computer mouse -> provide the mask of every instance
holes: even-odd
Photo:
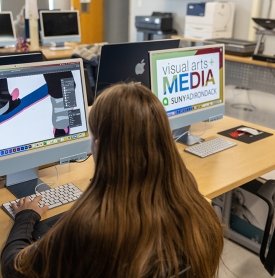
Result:
[[[261,132],[255,129],[248,127],[241,127],[236,130],[242,132],[252,135],[259,135]]]

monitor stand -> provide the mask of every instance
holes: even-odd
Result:
[[[7,174],[6,181],[6,187],[16,198],[20,198],[24,197],[40,192],[41,192],[51,188],[50,187],[39,179],[37,173],[38,175],[38,170],[37,168],[34,168],[27,170],[8,175]]]
[[[52,45],[49,49],[52,51],[67,50],[71,49],[73,48],[69,46],[65,46],[64,42],[60,43],[52,43]]]
[[[198,136],[194,135],[191,134],[189,130],[190,130],[190,125],[185,127],[184,127],[177,129],[176,129],[172,131],[174,140],[179,143],[181,143],[189,146],[204,141],[203,139]]]

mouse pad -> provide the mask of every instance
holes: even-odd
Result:
[[[252,143],[265,138],[274,134],[270,133],[268,133],[261,130],[257,130],[260,132],[258,135],[251,135],[247,133],[239,131],[237,131],[237,129],[243,127],[248,127],[246,126],[240,125],[242,126],[237,126],[233,128],[220,132],[217,133],[219,134],[245,143]]]

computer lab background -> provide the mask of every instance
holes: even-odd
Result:
[[[137,41],[138,35],[135,25],[135,16],[140,15],[149,15],[155,11],[173,13],[173,26],[179,35],[184,35],[185,18],[187,3],[212,2],[214,1],[190,0],[94,0],[86,1],[84,6],[81,0],[38,0],[38,8],[43,9],[61,9],[65,10],[74,9],[83,9],[81,15],[82,43],[95,43],[104,41],[112,43],[131,41]],[[233,85],[227,84],[225,89],[226,103],[226,115],[257,123],[275,129],[275,93],[269,93],[259,90],[255,90],[244,88],[239,88]],[[219,278],[264,278],[271,277],[261,264],[258,256],[233,242],[225,239],[225,246],[220,267]],[[231,0],[235,5],[235,11],[233,31],[233,37],[237,39],[252,40],[256,40],[255,24],[252,20],[251,17],[275,18],[275,0]],[[0,0],[0,11],[12,11],[15,20],[25,3],[25,0]],[[269,36],[265,41],[264,53],[271,55],[275,55],[275,37]]]
[[[82,38],[82,43],[93,43],[105,41],[111,43],[116,43],[130,41],[136,41],[139,39],[135,24],[135,16],[142,15],[150,15],[153,11],[162,12],[171,12],[173,15],[173,27],[180,36],[184,36],[185,20],[186,11],[188,3],[213,2],[216,1],[188,0],[152,0],[148,1],[142,0],[90,0],[86,1],[78,0],[38,0],[38,9],[60,9],[64,10],[75,9],[79,9],[80,11]],[[275,129],[275,120],[271,120],[274,114],[272,103],[274,103],[275,94],[248,90],[244,88],[240,89],[233,86],[226,86],[226,114],[239,118],[262,124]],[[257,40],[255,28],[256,26],[251,17],[275,18],[275,0],[231,0],[235,5],[234,20],[232,37],[236,39],[251,40]],[[5,11],[12,11],[14,20],[17,20],[18,15],[22,12],[22,8],[25,4],[25,0],[0,0],[0,10]],[[266,36],[264,43],[264,53],[270,55],[275,55],[275,36]]]

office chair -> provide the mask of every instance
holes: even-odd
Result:
[[[243,189],[257,196],[266,202],[268,206],[268,214],[265,226],[263,238],[261,243],[259,256],[261,261],[265,268],[271,275],[275,275],[275,230],[273,231],[273,235],[270,235],[272,227],[272,223],[274,218],[275,194],[275,180],[267,180],[264,184],[256,180],[248,183],[242,186],[242,190]]]
[[[92,86],[91,83],[89,76],[89,70],[86,68],[84,68],[84,74],[86,87],[86,91],[88,106],[91,106],[93,103],[95,99],[95,86]]]

